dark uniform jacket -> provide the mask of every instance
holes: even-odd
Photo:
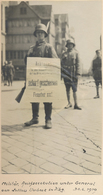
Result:
[[[7,76],[6,70],[6,66],[8,65],[4,65],[2,68],[2,73],[5,79],[6,74]]]
[[[70,51],[67,50],[67,51],[63,53],[61,63],[61,67],[65,69],[68,73],[72,79],[73,80],[77,79],[77,76],[80,75],[80,62],[78,52],[74,49],[73,49]]]
[[[97,58],[93,60],[92,68],[93,74],[93,78],[96,80],[101,80],[102,74],[102,69],[101,71],[102,67],[102,62],[101,57],[97,57]]]
[[[7,76],[13,76],[15,72],[14,66],[12,64],[8,64],[6,67]]]
[[[39,43],[37,42],[36,41],[36,45],[30,47],[31,50],[32,48],[32,52],[26,55],[25,60],[25,65],[27,61],[27,57],[36,57],[51,58],[58,58],[56,53],[53,47],[48,43],[45,42],[47,41],[43,41]]]

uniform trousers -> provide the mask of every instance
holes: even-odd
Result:
[[[50,120],[51,120],[52,108],[52,103],[50,103],[44,102],[45,118],[45,121]],[[31,102],[32,106],[32,111],[33,117],[34,119],[38,119],[39,115],[39,103],[37,103]]]
[[[13,79],[13,75],[9,74],[7,76],[8,84],[12,83],[10,84],[12,84]]]

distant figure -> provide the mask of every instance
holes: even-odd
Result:
[[[12,84],[15,71],[13,64],[12,66],[12,61],[9,61],[9,62],[6,68],[7,76],[8,86],[10,86],[10,83],[12,87]]]
[[[99,85],[100,83],[102,87],[102,61],[101,57],[100,50],[96,50],[96,57],[93,61],[92,65],[93,77],[95,81],[96,87],[96,96],[93,98],[96,99],[100,97],[99,94]]]
[[[61,63],[61,70],[62,76],[64,80],[64,82],[66,89],[68,104],[65,108],[66,109],[70,108],[71,106],[72,108],[72,105],[70,101],[70,89],[71,87],[73,91],[74,105],[74,109],[82,110],[81,109],[78,105],[77,102],[77,93],[76,95],[78,80],[78,75],[81,75],[79,74],[80,66],[80,62],[77,50],[73,47],[75,47],[75,43],[73,38],[69,38],[66,43],[67,51],[63,52]]]
[[[2,72],[3,78],[4,86],[7,85],[7,73],[6,68],[8,63],[9,62],[5,61],[3,67],[2,68]]]

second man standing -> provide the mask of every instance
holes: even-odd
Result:
[[[66,93],[67,95],[68,105],[64,108],[69,109],[67,108],[72,107],[72,104],[70,102],[70,88],[72,87],[73,92],[74,104],[74,109],[82,110],[81,109],[78,105],[77,102],[77,93],[76,95],[78,80],[78,75],[80,75],[80,62],[79,58],[78,53],[74,48],[75,47],[75,43],[73,38],[69,38],[71,39],[68,39],[66,43],[67,51],[63,53],[61,62],[62,76],[64,80],[64,82],[66,89]]]

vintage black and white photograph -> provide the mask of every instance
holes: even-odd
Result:
[[[1,174],[48,174],[71,175],[102,175],[102,1],[1,1]]]

